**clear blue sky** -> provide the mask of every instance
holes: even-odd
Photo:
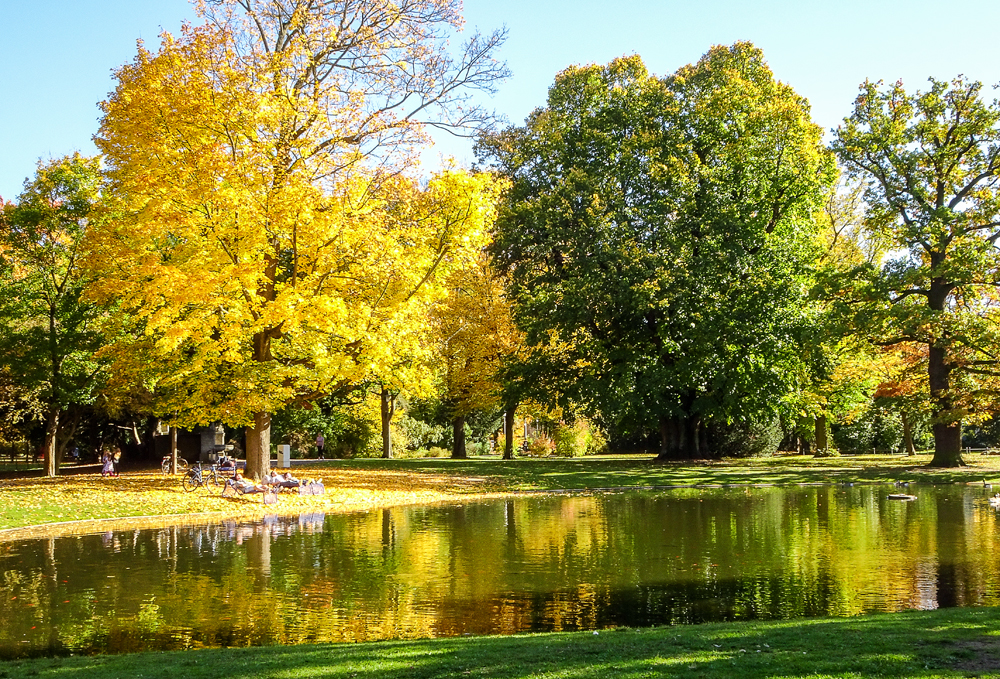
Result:
[[[815,120],[825,128],[835,127],[849,111],[858,86],[864,79],[904,80],[908,88],[922,88],[928,76],[948,79],[960,73],[991,85],[1000,82],[1000,41],[994,35],[1000,23],[1000,3],[995,0],[958,0],[954,2],[855,0],[835,2],[738,2],[734,0],[618,0],[466,0],[467,27],[486,31],[506,24],[511,34],[501,54],[514,72],[490,105],[516,124],[543,101],[556,72],[573,63],[603,63],[623,54],[640,54],[652,72],[663,75],[697,59],[712,45],[749,39],[763,50],[775,74],[811,100]],[[154,47],[161,28],[176,33],[183,19],[195,17],[187,0],[0,0],[0,197],[14,199],[39,158],[57,157],[75,151],[96,153],[90,139],[97,130],[97,104],[113,88],[111,70],[133,58],[137,38]],[[443,149],[463,161],[472,160],[467,144],[448,143]]]

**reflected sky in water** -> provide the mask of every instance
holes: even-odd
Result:
[[[988,505],[985,489],[972,486],[913,487],[916,502],[889,501],[890,486],[702,489],[652,493],[562,495],[444,506],[396,508],[364,514],[273,518],[254,524],[223,523],[0,543],[0,655],[125,651],[590,629],[746,619],[771,619],[959,606],[1000,605],[1000,515]]]

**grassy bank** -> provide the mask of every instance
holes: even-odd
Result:
[[[648,456],[606,456],[563,459],[518,459],[505,462],[494,457],[463,460],[429,458],[396,460],[364,459],[318,463],[329,468],[445,475],[457,479],[488,479],[496,486],[510,491],[531,491],[636,487],[660,487],[702,485],[737,485],[760,484],[772,485],[822,483],[886,483],[896,481],[908,481],[920,483],[947,483],[980,482],[985,478],[1000,483],[1000,456],[966,455],[967,466],[948,469],[929,468],[931,454],[923,454],[910,457],[879,455],[820,458],[787,455],[743,460],[726,459],[717,461],[658,463]]]
[[[872,677],[1000,677],[1000,610],[987,608],[908,612],[855,618],[710,624],[642,629],[469,638],[202,650],[110,656],[45,658],[0,662],[0,677],[99,679],[132,678],[196,679],[213,677],[286,679],[372,677],[388,679],[425,679],[443,677],[542,678],[664,677],[713,678]]]
[[[109,519],[131,519],[135,528],[158,524],[133,523],[143,517],[158,517],[158,523],[177,523],[189,517],[202,523],[223,517],[254,518],[269,514],[282,513],[367,511],[375,508],[408,504],[421,504],[498,495],[496,485],[483,479],[469,480],[430,473],[415,473],[404,471],[319,468],[309,469],[296,468],[296,473],[304,477],[322,478],[328,491],[322,496],[300,496],[295,493],[281,493],[276,504],[264,505],[260,494],[224,499],[220,486],[186,493],[181,486],[181,478],[154,473],[126,473],[119,477],[103,478],[98,474],[49,478],[0,479],[0,540],[29,537],[32,533],[14,529],[42,526],[40,533],[87,531],[87,526],[65,525],[69,522]]]
[[[984,478],[1000,484],[1000,456],[969,455],[969,466],[955,469],[934,469],[926,466],[931,457],[869,456],[817,459],[803,455],[746,460],[656,464],[650,457],[612,456],[566,459],[520,459],[509,461],[490,458],[463,460],[437,459],[390,460],[374,459],[317,462],[295,467],[297,476],[323,478],[328,494],[303,497],[283,493],[277,505],[263,506],[259,496],[222,499],[218,489],[185,493],[179,479],[155,473],[130,473],[117,478],[102,478],[97,474],[48,478],[0,479],[0,540],[24,537],[9,530],[85,520],[152,517],[198,517],[205,520],[221,516],[254,518],[266,513],[337,512],[365,511],[379,507],[494,497],[510,492],[589,490],[607,488],[820,483],[884,483],[902,480],[918,483],[981,483]]]

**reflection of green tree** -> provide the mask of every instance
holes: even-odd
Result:
[[[0,651],[6,654],[49,648],[116,651],[366,639],[696,621],[706,619],[776,618],[945,605],[1000,605],[1000,522],[984,500],[963,487],[922,488],[918,502],[889,502],[884,489],[825,487],[818,488],[705,490],[519,499],[433,508],[402,508],[325,519],[324,531],[284,526],[182,528],[19,543],[15,551],[0,551]],[[87,558],[93,552],[105,555],[99,564]]]

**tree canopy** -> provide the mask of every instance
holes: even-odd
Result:
[[[760,51],[745,42],[713,49],[699,61],[664,79],[650,75],[638,57],[618,59],[605,66],[574,67],[561,72],[549,92],[547,107],[534,111],[523,126],[489,137],[480,146],[482,156],[513,181],[499,218],[493,254],[512,277],[517,314],[541,364],[562,374],[561,390],[617,426],[659,428],[662,456],[704,455],[704,422],[771,417],[780,398],[797,382],[798,334],[814,245],[812,216],[832,179],[833,164],[804,100],[774,78]],[[559,342],[558,352],[542,349]]]
[[[185,29],[179,39],[165,34],[156,53],[141,48],[134,62],[117,71],[118,86],[106,102],[96,142],[104,155],[111,203],[106,228],[91,233],[89,262],[99,279],[92,293],[100,299],[120,299],[133,322],[135,340],[119,346],[118,355],[134,366],[137,351],[147,359],[143,379],[158,390],[158,411],[181,425],[217,420],[247,426],[248,470],[263,476],[269,460],[269,412],[289,402],[313,399],[369,374],[386,372],[389,342],[400,326],[420,321],[416,312],[441,289],[434,281],[480,242],[493,215],[494,182],[490,176],[447,170],[421,186],[405,172],[428,123],[465,131],[490,121],[485,112],[462,106],[469,88],[490,88],[505,70],[491,58],[503,34],[471,38],[459,60],[450,59],[444,40],[460,21],[456,0],[419,0],[392,5],[359,0],[316,3],[305,0],[211,0],[200,5],[206,23]]]
[[[861,86],[852,114],[837,131],[833,147],[851,174],[864,182],[869,226],[891,242],[896,250],[879,266],[867,265],[851,273],[838,298],[843,311],[853,319],[854,325],[885,346],[907,343],[927,346],[927,372],[934,416],[935,466],[953,466],[961,463],[961,421],[995,400],[1000,346],[997,319],[997,294],[1000,278],[1000,105],[983,102],[980,83],[958,78],[950,82],[931,80],[929,89],[908,94],[900,83],[886,87],[869,81]]]
[[[27,182],[16,203],[3,206],[0,217],[0,366],[23,396],[32,393],[43,409],[46,423],[46,469],[51,477],[58,472],[58,459],[72,435],[73,423],[61,418],[65,410],[91,402],[96,391],[99,368],[94,356],[104,341],[99,325],[101,310],[82,298],[88,278],[81,266],[82,242],[87,231],[93,228],[100,198],[99,160],[75,155],[39,164],[35,177]]]

